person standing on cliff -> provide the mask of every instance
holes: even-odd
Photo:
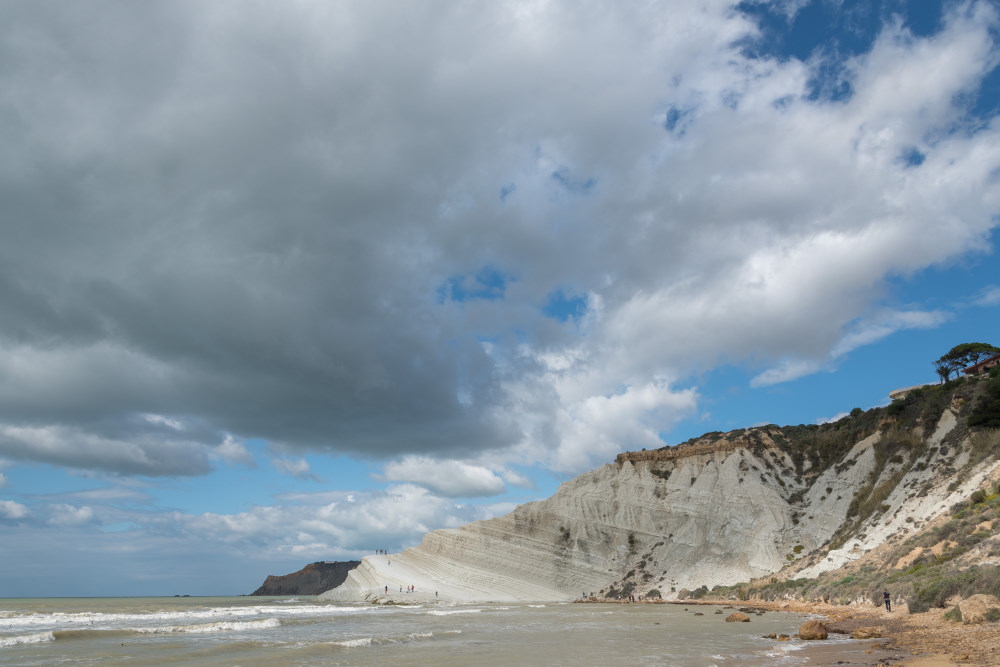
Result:
[[[886,590],[884,590],[883,595],[883,600],[886,610],[891,613],[891,598],[890,593]]]

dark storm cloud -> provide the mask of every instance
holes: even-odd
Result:
[[[995,222],[993,129],[924,146],[921,138],[954,126],[963,112],[951,102],[976,87],[986,71],[996,13],[978,3],[933,43],[914,41],[894,27],[850,65],[854,95],[838,107],[806,99],[809,64],[744,58],[735,45],[756,28],[724,2],[621,10],[613,4],[497,3],[479,7],[452,3],[84,3],[22,2],[0,6],[0,226],[0,457],[150,475],[203,474],[231,437],[265,439],[286,451],[311,447],[385,457],[397,454],[445,456],[520,446],[520,456],[571,470],[623,447],[655,444],[659,430],[693,406],[693,394],[671,390],[672,382],[723,357],[824,359],[871,302],[885,273],[915,269],[975,247]],[[572,319],[548,316],[545,310],[560,293],[582,304]],[[920,165],[901,165],[897,155],[916,146],[926,158]],[[944,63],[930,82],[906,63]]]

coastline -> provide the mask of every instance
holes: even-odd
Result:
[[[857,628],[878,628],[881,637],[857,640],[849,644],[819,640],[804,642],[804,647],[797,655],[809,659],[809,667],[859,667],[863,666],[924,667],[988,666],[1000,664],[1000,625],[995,623],[969,624],[944,620],[945,609],[934,609],[920,614],[910,614],[905,606],[890,613],[872,604],[837,605],[828,603],[791,601],[752,601],[689,600],[672,602],[689,606],[706,605],[748,608],[756,610],[804,613],[824,618],[831,633],[850,635]]]

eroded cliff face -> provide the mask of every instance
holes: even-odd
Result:
[[[933,423],[921,423],[903,428],[882,423],[834,437],[819,431],[790,442],[789,428],[763,427],[703,439],[680,447],[622,454],[616,461],[564,483],[550,499],[521,506],[506,516],[428,534],[419,546],[394,555],[366,557],[342,585],[321,597],[342,600],[394,598],[411,586],[418,592],[403,595],[455,600],[568,600],[592,593],[603,595],[644,595],[654,588],[665,598],[675,598],[682,590],[747,581],[788,567],[805,577],[838,567],[884,541],[933,519],[972,491],[997,469],[996,456],[971,456],[976,444],[957,416],[957,407],[944,409]]]
[[[320,562],[310,563],[297,572],[285,575],[269,575],[261,586],[250,595],[258,596],[311,595],[317,595],[325,591],[340,585],[347,577],[348,572],[359,565],[361,561],[345,561],[343,562]]]

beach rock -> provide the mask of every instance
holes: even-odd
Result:
[[[958,602],[958,607],[961,612],[963,623],[970,624],[976,624],[984,622],[987,612],[991,609],[995,609],[1000,608],[1000,599],[993,595],[977,594]]]
[[[878,627],[857,627],[851,633],[851,639],[862,639],[883,638],[883,633],[882,628]]]
[[[771,633],[767,635],[765,635],[761,638],[770,639],[776,639],[777,637],[776,633]]]
[[[828,631],[827,627],[823,622],[816,620],[809,620],[801,625],[798,634],[799,638],[803,640],[823,640],[828,638]]]
[[[725,622],[750,622],[750,617],[743,613],[739,612],[735,612],[726,617]]]
[[[779,634],[777,637],[777,641],[778,641],[784,642],[792,640],[790,636],[786,634]]]

